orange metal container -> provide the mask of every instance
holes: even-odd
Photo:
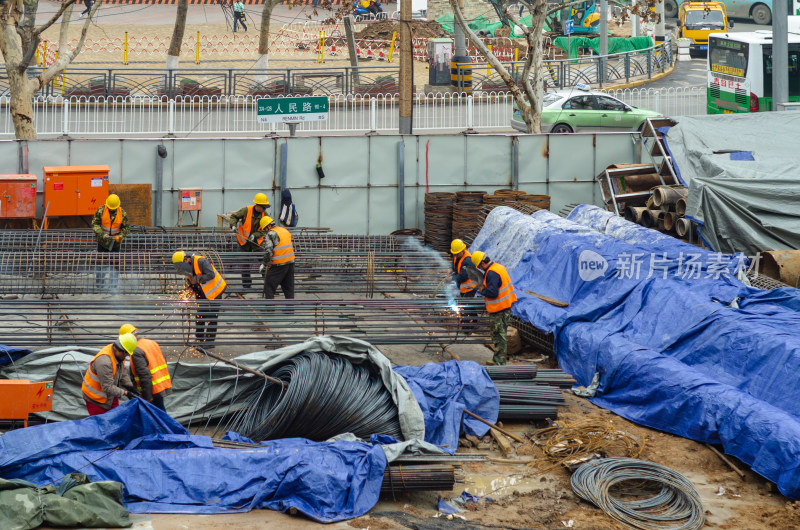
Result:
[[[202,189],[198,188],[179,188],[180,199],[179,206],[179,211],[200,211],[202,204]]]
[[[0,218],[26,218],[30,219],[35,218],[36,212],[36,196],[37,176],[28,174],[14,174],[10,175],[0,175]]]
[[[24,419],[24,426],[27,427],[28,414],[52,410],[53,381],[33,382],[26,380],[0,380],[0,419]]]
[[[104,203],[108,195],[108,183],[109,167],[104,165],[98,166],[77,166],[43,167],[44,177],[44,205],[49,203],[48,216],[76,216],[93,215],[97,209]]]

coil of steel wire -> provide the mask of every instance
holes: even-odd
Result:
[[[250,397],[249,405],[234,415],[226,429],[235,431],[256,441],[294,437],[300,437],[321,442],[342,433],[352,433],[367,440],[373,434],[386,434],[402,440],[397,408],[379,376],[364,365],[355,365],[345,358],[321,353],[305,353],[291,359],[268,375],[285,382],[286,386],[268,383]]]
[[[698,492],[688,479],[676,471],[652,462],[629,458],[606,458],[589,462],[577,468],[571,478],[572,488],[578,496],[594,504],[610,516],[632,527],[647,530],[663,529],[692,530],[701,528],[704,523],[704,509]]]
[[[456,201],[453,207],[452,237],[461,239],[469,246],[474,239],[474,234],[479,232],[483,224],[483,220],[479,219],[479,215],[484,202],[485,192],[471,192],[465,191],[456,193]]]
[[[449,251],[451,239],[453,206],[456,197],[456,193],[442,192],[433,192],[431,193],[426,193],[424,201],[424,214],[425,230],[424,241],[426,245],[436,250],[443,252]]]

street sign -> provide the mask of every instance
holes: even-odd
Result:
[[[574,33],[574,20],[569,20],[565,22],[564,27],[564,34],[566,35],[570,35]]]
[[[328,119],[328,96],[309,96],[307,97],[265,98],[257,99],[257,122],[262,123],[299,123],[309,121],[323,121]]]

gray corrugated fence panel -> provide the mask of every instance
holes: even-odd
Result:
[[[0,174],[16,174],[20,171],[19,164],[19,149],[21,148],[16,142],[0,142]],[[35,170],[32,174],[38,174]]]
[[[635,142],[636,136],[631,133],[622,133],[613,135],[601,134],[596,134],[596,149],[595,176],[611,164],[624,163],[631,163],[635,162]]]
[[[592,202],[594,184],[593,179],[595,175],[594,164],[594,134],[561,134],[549,136],[549,193],[551,197],[551,211],[558,212],[565,204],[585,202]]]
[[[418,162],[420,151],[420,145],[417,137],[413,136],[395,136],[396,139],[405,143],[405,217],[405,228],[422,227],[423,222],[422,213],[423,206],[420,202],[419,189],[419,169]]]
[[[547,156],[548,144],[548,135],[518,135],[519,149],[519,189],[528,193],[535,194],[548,194],[548,188],[547,181],[548,179],[548,166],[549,164]]]
[[[511,188],[511,159],[512,137],[503,135],[481,137],[479,138],[475,135],[464,135],[466,152],[466,180],[471,191],[484,190],[490,192],[500,188]]]
[[[275,177],[276,161],[275,140],[268,138],[261,139],[224,140],[224,170],[222,186],[224,191],[221,213],[234,211],[251,204],[255,193],[260,192],[265,192],[270,200],[271,206],[268,212],[271,216],[279,211],[280,203],[280,194],[273,194],[273,189],[279,185]],[[309,218],[303,217],[304,222]]]
[[[320,217],[322,225],[331,227],[336,233],[348,233],[367,234],[370,220],[369,203],[370,192],[369,143],[369,137],[346,137],[323,137],[321,141],[325,179],[320,183]],[[307,152],[299,154],[299,162],[294,170],[309,174],[316,180],[316,158]],[[387,161],[391,160],[391,151],[380,153]],[[396,219],[396,207],[390,212],[385,213]],[[290,142],[290,150],[295,146]],[[291,157],[292,162],[298,159]],[[390,166],[389,171],[395,172]]]
[[[127,184],[150,184],[152,187],[154,200],[157,192],[155,175],[156,169],[157,147],[161,142],[151,141],[127,141],[119,142],[121,146],[121,156],[123,160],[121,176],[121,182]],[[165,191],[162,192],[162,218],[165,223],[174,217],[172,212],[177,208],[175,197],[169,192],[170,184],[173,180],[173,162],[175,153],[173,151],[173,142],[167,140],[163,142],[167,150],[167,157],[164,162],[163,169],[163,184]]]
[[[319,186],[329,184],[325,181],[335,182],[333,168],[336,156],[332,147],[329,151],[323,146],[323,166],[326,176],[321,183],[316,172],[316,165],[320,152],[320,138],[316,137],[290,139],[288,148],[287,187],[291,192],[293,200],[297,207],[301,226],[325,226],[325,217],[320,221],[321,211],[321,200],[322,192]],[[279,194],[271,211],[274,215],[279,213],[280,203]],[[280,183],[280,171],[276,175],[276,188]]]
[[[170,183],[171,193],[165,197],[163,218],[165,223],[174,226],[178,221],[178,212],[177,205],[180,198],[178,188],[203,188],[202,205],[202,224],[206,226],[216,226],[216,213],[222,212],[222,189],[224,166],[223,156],[224,152],[223,142],[216,140],[182,140],[173,142],[174,170]]]
[[[369,208],[369,234],[386,234],[403,227],[398,227],[398,185],[397,146],[400,137],[374,136],[369,137],[370,152],[368,155],[370,187]],[[405,172],[407,180],[410,167],[407,167]]]

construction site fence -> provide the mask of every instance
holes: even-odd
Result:
[[[267,193],[274,216],[283,189],[289,189],[303,227],[329,227],[335,234],[384,235],[401,228],[424,229],[424,202],[426,192],[486,191],[516,188],[529,194],[551,195],[551,210],[558,211],[571,203],[596,203],[601,200],[593,177],[612,163],[636,163],[638,155],[634,132],[560,135],[466,134],[323,136],[232,138],[129,138],[0,140],[0,174],[37,174],[37,215],[40,220],[44,210],[42,166],[109,165],[109,184],[142,184],[151,186],[153,225],[176,226],[180,215],[180,188],[202,188],[202,207],[199,216],[200,226],[217,226],[218,216],[251,203],[255,192]],[[160,179],[157,173],[158,146],[167,150]],[[49,226],[57,229],[60,220],[49,218]],[[319,160],[325,176],[321,179],[316,168]]]
[[[257,98],[250,96],[218,97],[178,97],[174,99],[159,98],[89,97],[64,98],[36,97],[34,101],[34,123],[39,137],[78,136],[228,136],[281,134],[288,131],[287,124],[257,123]],[[413,129],[417,131],[511,131],[510,122],[513,111],[512,94],[487,92],[470,95],[446,94],[416,94],[413,99]],[[329,96],[328,120],[303,122],[296,126],[299,134],[319,134],[393,132],[399,130],[399,95],[347,95]],[[706,90],[700,87],[677,87],[660,89],[638,88],[605,91],[632,106],[656,111],[669,116],[705,115],[706,103]],[[0,98],[0,138],[14,138],[14,129],[9,107],[11,98],[4,96]]]

